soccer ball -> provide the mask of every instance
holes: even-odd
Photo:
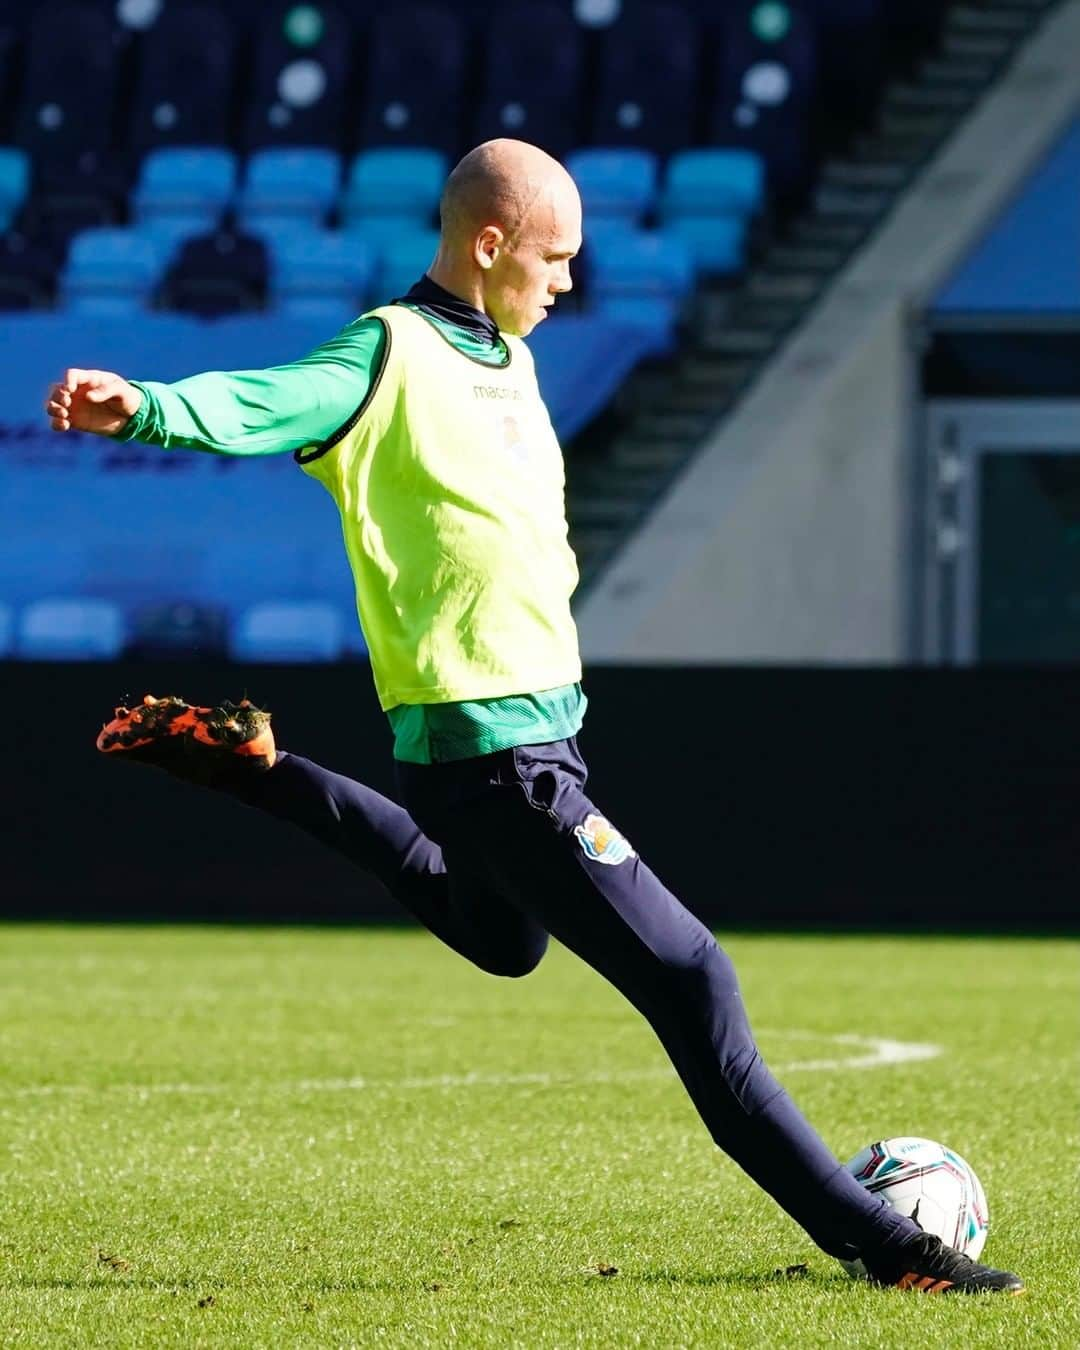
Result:
[[[924,1231],[938,1236],[942,1242],[976,1260],[985,1243],[990,1223],[983,1187],[966,1160],[940,1143],[917,1137],[899,1137],[873,1143],[849,1160],[846,1167],[867,1190],[880,1196],[890,1207],[910,1217]],[[856,1279],[867,1275],[861,1260],[840,1262]]]

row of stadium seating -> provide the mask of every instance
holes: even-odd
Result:
[[[763,40],[755,34],[744,6],[722,7],[721,45],[703,44],[695,19],[673,4],[648,4],[605,33],[595,79],[588,69],[583,31],[558,5],[497,6],[484,30],[484,55],[478,81],[471,66],[472,45],[455,14],[436,5],[404,3],[386,9],[355,53],[346,19],[331,4],[275,6],[258,26],[253,71],[239,117],[233,114],[239,87],[231,23],[226,16],[202,5],[168,7],[142,39],[128,98],[124,51],[108,13],[87,5],[46,6],[32,21],[22,93],[14,121],[16,140],[42,157],[65,152],[75,137],[81,149],[122,145],[138,151],[165,144],[238,142],[249,148],[274,144],[432,144],[454,154],[464,144],[501,134],[522,135],[559,155],[579,143],[643,144],[664,153],[706,138],[715,143],[743,133],[770,138],[769,124],[780,120],[790,134],[805,118],[816,94],[814,30],[800,10],[779,5],[789,17]],[[70,70],[78,59],[93,64],[93,80],[71,81]]]
[[[346,174],[338,153],[324,148],[269,149],[257,152],[248,160],[242,185],[238,183],[238,156],[225,148],[193,147],[153,151],[145,160],[130,201],[133,221],[143,235],[168,243],[218,228],[229,211],[241,230],[272,235],[288,233],[293,226],[322,227],[336,219],[371,239],[380,235],[391,239],[403,224],[427,228],[437,223],[437,203],[450,165],[445,155],[431,148],[375,149],[358,153]],[[749,151],[700,149],[677,152],[668,162],[661,190],[658,157],[649,150],[593,148],[571,153],[566,162],[580,189],[590,231],[618,224],[641,226],[652,218],[681,230],[688,221],[715,218],[747,220],[758,213],[764,205],[764,175],[761,159]],[[25,150],[0,146],[0,230],[10,227],[29,196],[30,162]],[[706,253],[701,263],[728,271],[723,262],[713,264]]]
[[[255,237],[222,232],[193,239],[184,244],[172,266],[158,240],[134,230],[100,229],[76,237],[59,288],[68,313],[81,317],[134,317],[143,313],[159,290],[167,307],[211,317],[271,303],[271,315],[323,321],[329,336],[370,306],[403,295],[430,265],[439,240],[435,230],[403,228],[396,238],[382,242],[346,232],[295,227],[268,245]],[[696,275],[693,254],[684,238],[663,230],[649,231],[618,229],[590,256],[588,313],[638,327],[648,336],[647,349],[658,355],[672,350],[683,305],[693,288]],[[741,253],[741,222],[735,222],[729,234],[715,237]]]
[[[341,8],[330,3],[215,6],[205,0],[52,1],[32,9],[20,61],[14,32],[4,29],[0,4],[0,132],[12,141],[32,154],[38,214],[54,218],[81,205],[107,215],[121,206],[143,153],[167,145],[233,145],[247,150],[270,145],[304,145],[343,149],[378,145],[433,146],[451,155],[489,135],[508,134],[530,139],[561,156],[581,144],[644,146],[663,156],[699,142],[752,149],[765,160],[773,189],[783,194],[806,184],[813,169],[813,142],[822,104],[870,104],[880,83],[881,33],[893,0],[735,0],[722,4],[641,3],[575,6],[582,21],[598,11],[610,24],[593,34],[574,20],[575,8],[552,0],[494,6],[474,32],[454,6],[423,1]],[[237,34],[249,34],[255,48],[249,69],[236,59]],[[832,59],[858,42],[859,61],[832,73]],[[26,8],[11,5],[8,19]]]
[[[325,601],[260,603],[244,610],[230,626],[223,611],[180,604],[137,611],[130,619],[119,605],[103,599],[76,597],[39,599],[18,611],[0,602],[0,659],[11,657],[27,660],[114,660],[124,654],[173,656],[195,652],[205,659],[223,655],[244,662],[326,662],[362,658],[366,651],[354,616]]]
[[[448,164],[439,151],[380,149],[358,155],[339,201],[341,164],[334,152],[321,149],[266,150],[252,157],[244,186],[237,192],[235,156],[223,149],[170,149],[149,155],[133,199],[134,226],[90,229],[75,236],[65,265],[49,260],[59,271],[58,299],[73,314],[135,314],[150,304],[207,315],[270,306],[278,312],[324,319],[340,326],[371,303],[401,295],[426,269],[435,253],[437,202]],[[567,161],[582,189],[590,238],[605,245],[591,251],[587,279],[591,311],[641,323],[654,334],[657,351],[669,348],[680,306],[698,274],[730,275],[742,269],[747,231],[764,204],[763,165],[751,152],[698,149],[671,158],[660,190],[657,158],[649,151],[587,149]],[[49,277],[36,290],[21,257],[10,271],[0,257],[0,305],[30,307],[45,303]],[[10,200],[20,180],[19,152],[0,153],[0,184],[11,184]],[[237,231],[221,230],[224,215],[234,201]],[[343,229],[326,229],[328,215],[337,208]],[[662,228],[646,231],[642,226],[653,219]]]

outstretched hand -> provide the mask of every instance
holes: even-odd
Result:
[[[45,405],[52,429],[61,432],[73,430],[112,435],[120,431],[140,407],[142,396],[139,390],[113,372],[73,368],[66,371],[62,379],[51,386]]]

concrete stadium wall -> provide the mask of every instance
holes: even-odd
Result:
[[[591,706],[580,742],[591,768],[590,795],[683,901],[713,925],[845,925],[975,929],[1080,926],[1076,900],[1080,727],[1075,716],[1075,675],[1067,671],[923,671],[601,667],[585,672]],[[365,666],[309,667],[114,666],[1,664],[5,714],[0,740],[0,918],[345,923],[406,917],[376,883],[289,827],[152,770],[105,761],[92,747],[97,727],[119,697],[178,690],[201,701],[248,693],[274,711],[279,743],[394,795],[390,739]]]
[[[613,662],[897,662],[913,654],[910,632],[909,483],[915,407],[912,365],[913,319],[1071,116],[1080,102],[1080,0],[1071,0],[1048,19],[1000,82],[921,176],[880,231],[843,272],[824,299],[580,604],[578,616],[586,659]]]

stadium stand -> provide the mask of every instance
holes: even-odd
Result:
[[[502,6],[418,0],[388,6],[367,0],[260,5],[248,0],[52,0],[34,7],[0,3],[0,230],[0,309],[34,393],[77,348],[98,363],[168,379],[216,365],[256,365],[295,356],[374,303],[405,293],[435,255],[438,195],[448,167],[466,146],[487,135],[524,136],[563,156],[582,187],[588,232],[574,293],[531,341],[563,439],[592,429],[567,455],[571,524],[585,579],[594,574],[718,417],[725,413],[1015,49],[1050,0],[986,0],[950,7],[932,0],[517,0]],[[209,606],[215,598],[196,581],[180,596],[147,585],[143,603]],[[0,601],[22,605],[33,597],[0,552]],[[32,419],[29,404],[0,426],[0,450],[13,443],[18,418]],[[325,599],[262,590],[248,604]],[[0,453],[5,487],[27,470]],[[87,483],[60,474],[56,492],[85,492]],[[108,566],[99,575],[113,600],[124,599]],[[179,570],[196,574],[198,545]],[[205,642],[224,641],[197,617]],[[178,504],[163,494],[161,522]],[[89,596],[84,572],[73,593]]]

